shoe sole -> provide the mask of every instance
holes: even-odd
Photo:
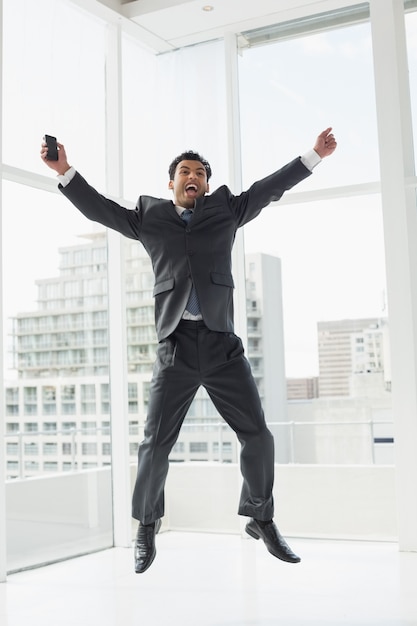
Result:
[[[246,526],[245,529],[246,533],[252,537],[253,538],[257,540],[259,540],[261,537],[254,531]]]

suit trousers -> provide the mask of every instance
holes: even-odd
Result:
[[[151,384],[149,406],[144,435],[138,451],[138,468],[132,503],[132,516],[143,524],[149,524],[164,515],[164,488],[169,466],[169,454],[177,439],[184,419],[198,388],[203,385],[219,413],[235,432],[241,445],[240,464],[243,481],[238,510],[238,514],[264,520],[273,519],[274,445],[273,437],[266,425],[259,395],[240,338],[233,333],[214,332],[208,329],[203,322],[182,320],[173,334],[159,343]]]

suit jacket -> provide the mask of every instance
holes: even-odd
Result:
[[[139,197],[135,210],[127,209],[100,194],[78,173],[68,185],[59,190],[88,218],[142,243],[151,258],[155,279],[154,293],[155,303],[155,321],[158,340],[164,339],[174,331],[183,314],[193,281],[196,288],[204,321],[209,329],[222,332],[234,332],[233,309],[233,284],[231,254],[237,229],[256,217],[269,203],[280,199],[284,192],[311,174],[298,157],[273,174],[255,183],[246,191],[234,196],[227,186],[221,186],[211,194],[197,199],[193,215],[188,225],[180,218],[172,201],[143,195]]]

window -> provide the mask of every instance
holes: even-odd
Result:
[[[97,444],[94,442],[85,442],[83,443],[82,444],[82,454],[85,455],[97,455]]]
[[[65,455],[71,455],[72,453],[72,444],[70,443],[63,443],[62,446],[62,454]]]
[[[34,422],[26,422],[24,425],[24,431],[27,432],[38,432],[38,423]]]
[[[39,453],[39,447],[38,443],[32,442],[28,443],[24,443],[24,451],[25,455],[38,455]]]
[[[81,392],[81,410],[82,414],[94,414],[96,411],[96,404],[95,400],[96,396],[96,388],[94,384],[83,384],[80,386]]]
[[[134,435],[138,435],[139,431],[139,428],[138,421],[130,421],[129,424],[129,434]]]
[[[11,442],[7,442],[6,447],[6,451],[7,455],[12,455],[17,456],[18,454],[19,446],[18,448],[18,443]]]
[[[68,431],[75,430],[76,428],[76,423],[74,422],[62,422],[62,430],[64,431]]]
[[[51,442],[47,443],[43,443],[43,454],[46,455],[56,455],[58,451],[57,443],[54,443]]]
[[[25,470],[28,474],[29,473],[35,472],[39,470],[39,462],[37,461],[25,461],[24,466],[25,466]]]
[[[48,432],[56,432],[57,430],[57,423],[55,422],[43,422],[43,431]]]
[[[138,451],[138,442],[130,442],[129,445],[129,452],[130,456],[135,456],[136,458]]]
[[[110,456],[111,454],[111,443],[109,442],[103,442],[102,445],[102,455],[105,456]]]
[[[53,462],[49,461],[43,463],[43,470],[46,472],[53,471],[51,472],[56,472],[58,469],[58,464],[57,462]]]
[[[94,433],[95,433],[97,429],[97,422],[95,421],[83,421],[81,425],[82,429],[82,430],[86,432],[83,434]]]
[[[208,450],[208,443],[206,442],[190,442],[190,452],[193,453],[199,453],[197,452],[206,453]]]
[[[42,389],[42,398],[43,406],[42,411],[44,415],[56,414],[56,386],[43,386]]]

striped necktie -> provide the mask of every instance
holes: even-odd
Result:
[[[198,315],[200,312],[200,306],[197,293],[193,283],[187,304],[186,309],[190,314],[194,315]],[[185,209],[181,214],[181,218],[184,222],[188,223],[191,218],[193,211],[189,209]]]

